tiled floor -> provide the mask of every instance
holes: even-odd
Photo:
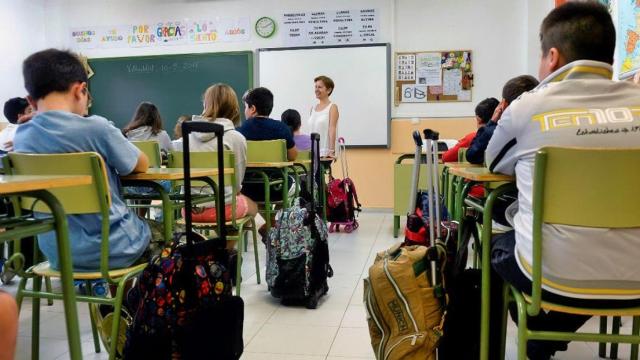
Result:
[[[267,292],[265,284],[256,284],[253,256],[244,257],[242,296],[245,302],[244,340],[246,348],[242,359],[253,360],[337,360],[375,359],[370,344],[362,298],[362,278],[366,276],[368,267],[373,261],[375,253],[389,247],[397,241],[392,236],[392,213],[365,211],[360,217],[360,228],[351,234],[330,234],[331,264],[336,274],[329,281],[329,291],[316,310],[294,307],[284,307]],[[40,359],[68,359],[68,354],[61,302],[57,302],[52,306],[42,306]],[[31,327],[30,304],[26,301],[20,319],[17,359],[30,359]],[[94,352],[87,307],[83,304],[79,309],[84,359],[107,359],[105,352],[98,354]],[[572,343],[568,351],[557,355],[556,359],[597,359],[597,344]],[[507,359],[515,359],[516,350],[515,339],[515,326],[510,324],[508,334]],[[628,358],[629,346],[621,345],[619,353],[622,359]],[[630,332],[631,320],[623,319],[623,331]],[[593,319],[584,327],[597,330],[597,320]],[[264,269],[264,248],[260,246],[262,268]],[[2,287],[9,291],[15,291],[15,285]]]

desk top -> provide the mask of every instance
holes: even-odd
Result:
[[[482,167],[482,166],[478,164],[474,164],[466,162],[447,162],[443,164],[445,165],[444,166],[450,169],[455,168],[475,168]]]
[[[78,186],[81,185],[87,185],[92,183],[92,176],[86,175],[0,175],[0,193],[3,194],[41,190],[46,190],[54,188]]]
[[[488,168],[480,167],[466,167],[462,168],[450,168],[448,173],[458,176],[474,181],[485,182],[511,182],[515,180],[515,177],[507,175],[495,173],[491,173]]]
[[[150,168],[144,173],[135,173],[120,177],[125,180],[184,180],[184,170],[180,168]],[[218,176],[218,169],[208,168],[192,168],[190,172],[192,178],[214,176]],[[224,168],[224,174],[234,174],[234,169],[232,168]]]
[[[247,164],[247,168],[283,168],[293,166],[294,162],[248,162]]]

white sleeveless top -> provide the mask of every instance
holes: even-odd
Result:
[[[320,111],[315,111],[316,105],[312,107],[310,116],[304,127],[303,132],[309,134],[316,132],[320,135],[320,152],[321,156],[326,156],[329,152],[329,127],[330,117],[329,115],[331,107],[335,104],[329,103],[330,104]]]

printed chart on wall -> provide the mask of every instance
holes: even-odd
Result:
[[[616,33],[617,35],[616,43],[617,59],[617,70],[619,79],[625,79],[631,77],[640,69],[640,1],[634,0],[621,0],[617,2],[618,24]]]
[[[397,107],[401,103],[448,102],[466,102],[472,100],[473,73],[472,68],[472,52],[468,50],[457,50],[453,51],[413,52],[395,53],[395,89],[394,102]]]

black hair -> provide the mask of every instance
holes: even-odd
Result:
[[[10,123],[15,124],[17,123],[18,118],[20,114],[24,114],[25,110],[29,105],[28,101],[24,98],[16,97],[12,98],[5,102],[4,107],[4,115]]]
[[[530,75],[522,75],[513,78],[508,81],[504,86],[502,92],[502,96],[507,103],[508,106],[510,104],[515,100],[523,93],[531,90],[535,88],[540,82],[534,77]]]
[[[542,51],[545,56],[551,48],[557,48],[568,63],[578,60],[591,60],[605,62],[612,65],[616,40],[615,29],[611,16],[605,6],[594,1],[588,2],[575,2],[571,1],[564,4],[551,11],[542,22],[540,36]]]
[[[282,122],[284,122],[290,129],[292,133],[293,133],[298,130],[301,126],[301,117],[299,113],[299,112],[294,109],[287,109],[282,113],[281,118]]]
[[[249,107],[254,105],[259,116],[269,116],[273,108],[273,95],[269,89],[263,87],[259,87],[247,91],[243,97],[243,100]]]
[[[496,108],[499,104],[499,102],[496,98],[490,97],[492,98],[487,98],[479,103],[478,104],[475,109],[475,114],[480,120],[482,124],[486,124],[491,119]]]
[[[38,100],[53,92],[67,92],[74,83],[88,82],[87,74],[82,64],[76,55],[70,52],[56,49],[49,49],[37,52],[26,58],[23,63],[23,72],[25,87],[29,94],[34,100]]]

